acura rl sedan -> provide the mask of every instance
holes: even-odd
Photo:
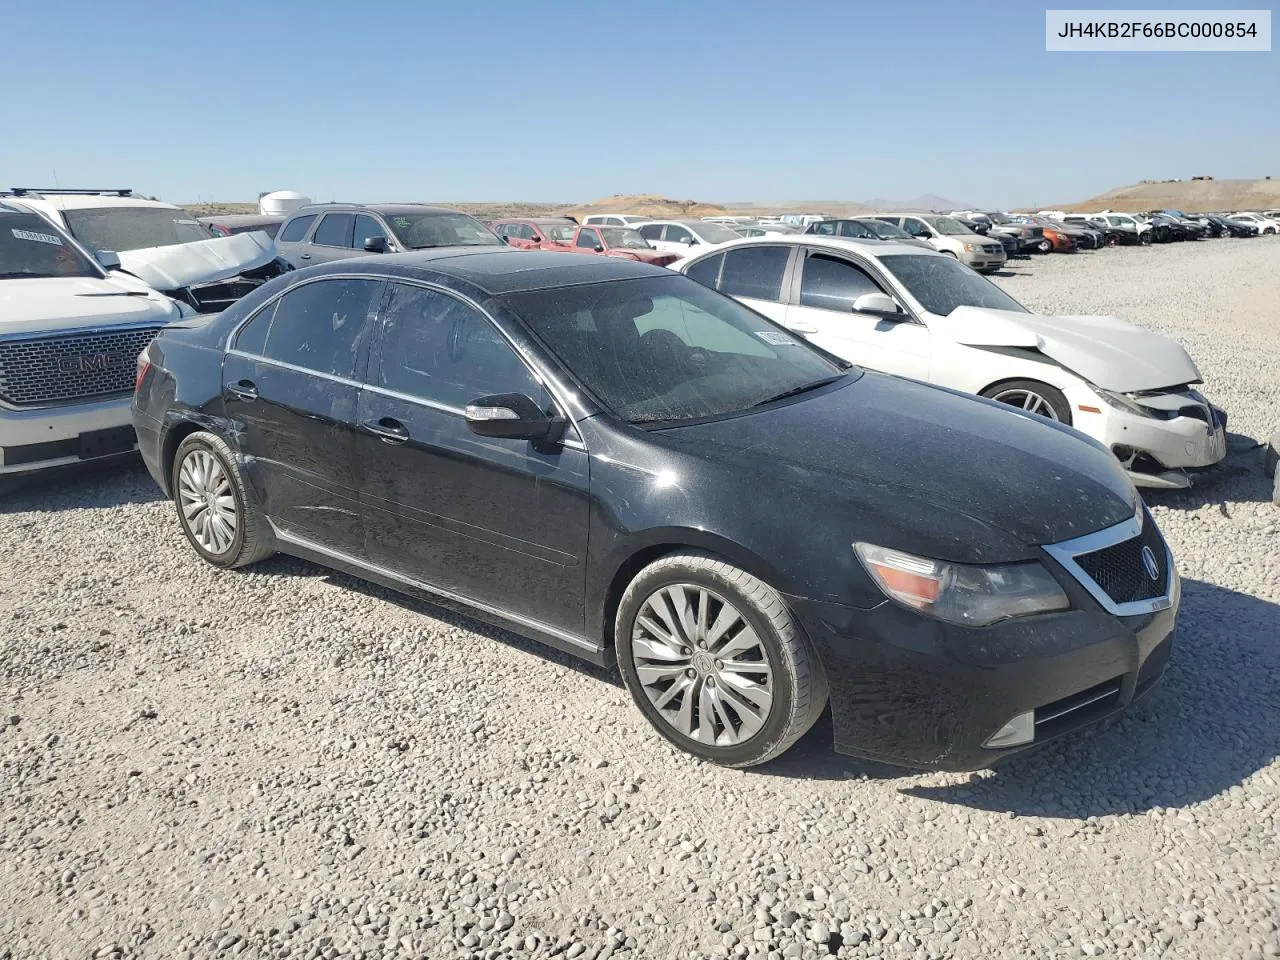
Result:
[[[196,554],[218,567],[241,567],[281,551],[452,606],[620,672],[640,711],[660,734],[695,756],[730,766],[753,766],[782,753],[830,707],[837,750],[919,768],[976,769],[1123,709],[1163,674],[1179,602],[1179,581],[1169,549],[1121,466],[1105,448],[1067,428],[1003,404],[856,368],[728,297],[669,270],[618,259],[461,247],[330,263],[277,278],[220,315],[166,327],[139,358],[134,418],[147,468],[175,503],[177,521]]]

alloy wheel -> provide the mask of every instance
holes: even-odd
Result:
[[[744,742],[759,732],[769,718],[774,698],[774,677],[763,642],[741,612],[721,595],[698,584],[678,583],[658,588],[643,602],[636,616],[632,633],[631,655],[640,686],[664,723],[683,737],[706,745],[731,746]]]
[[[188,529],[201,547],[212,554],[221,554],[230,549],[234,542],[239,521],[237,505],[230,478],[217,458],[209,450],[193,448],[183,460],[179,472],[179,506]]]
[[[989,395],[991,399],[1010,405],[1055,421],[1060,420],[1053,406],[1046,398],[1034,391],[1023,388],[1014,388]]]

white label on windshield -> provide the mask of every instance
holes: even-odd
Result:
[[[15,238],[61,246],[63,241],[57,236],[14,228],[11,228],[11,233]]]
[[[191,225],[197,225],[199,220],[191,219],[179,219],[175,218],[173,222],[176,224]]]
[[[781,332],[766,330],[764,331],[756,331],[755,335],[769,344],[778,346],[789,345],[795,345],[796,341],[790,336]]]

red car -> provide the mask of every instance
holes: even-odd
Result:
[[[578,227],[572,242],[572,251],[578,253],[588,253],[635,260],[659,266],[666,266],[680,259],[678,254],[661,252],[653,249],[635,228],[615,226],[593,226]]]
[[[509,246],[520,249],[538,249],[552,251],[569,251],[578,223],[568,218],[507,218],[491,221],[488,225],[500,236],[505,237]]]

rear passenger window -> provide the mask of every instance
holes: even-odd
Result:
[[[255,317],[237,339],[236,348],[251,352],[248,341],[256,341],[259,334],[256,329],[265,317],[267,322],[265,345],[259,352],[266,358],[320,372],[350,379],[355,377],[358,358],[365,340],[369,313],[380,281],[357,279],[335,279],[310,282],[295,288],[279,299],[273,307]]]
[[[720,273],[721,264],[724,258],[724,254],[718,254],[699,261],[687,269],[686,276],[714,290]]]
[[[881,292],[879,286],[861,269],[845,260],[823,255],[810,255],[805,262],[801,285],[800,304],[807,306],[849,312],[855,299],[866,293]]]
[[[835,235],[836,223],[832,221],[825,221],[813,225],[812,232],[819,235]]]
[[[281,231],[277,239],[283,242],[297,242],[302,240],[311,224],[316,218],[316,214],[309,214],[292,219]]]
[[[656,241],[661,239],[663,227],[663,224],[642,224],[637,228],[644,239],[651,241]]]
[[[380,364],[373,384],[404,394],[459,408],[484,395],[517,392],[539,399],[543,387],[486,315],[456,298],[431,289],[394,283],[384,316]]]
[[[353,214],[331,213],[325,215],[315,233],[313,243],[321,245],[351,248],[354,225],[354,218]]]
[[[720,292],[733,296],[769,300],[780,300],[782,281],[790,251],[790,247],[769,245],[765,246],[739,248],[725,252],[719,287]]]

